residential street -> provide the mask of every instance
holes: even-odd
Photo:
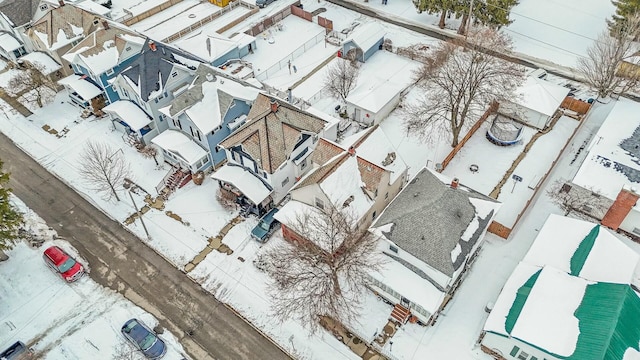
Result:
[[[5,170],[11,173],[10,184],[14,193],[58,232],[59,236],[66,238],[90,264],[91,270],[90,276],[95,281],[118,292],[158,318],[161,324],[179,338],[186,351],[195,359],[285,359],[290,358],[271,342],[211,295],[203,291],[201,287],[144,244],[141,240],[127,231],[117,222],[110,219],[15,146],[9,138],[0,133],[0,155],[5,164]]]

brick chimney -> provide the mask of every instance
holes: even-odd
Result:
[[[351,156],[355,156],[356,152],[355,148],[354,146],[350,146],[348,150],[349,155]]]
[[[278,105],[277,101],[273,98],[270,100],[270,104],[271,112],[276,113],[278,109]]]
[[[457,178],[453,178],[451,182],[450,187],[453,189],[457,189],[459,184],[459,179]]]
[[[149,49],[150,47],[151,51],[154,51],[154,53],[157,49],[155,42],[152,40],[151,39],[148,43]]]
[[[607,212],[601,222],[602,225],[608,227],[613,230],[617,230],[628,214],[635,205],[640,197],[633,188],[629,189],[622,188],[620,191],[616,199]]]
[[[109,24],[107,20],[102,20],[102,24],[104,29],[107,30],[109,29]]]
[[[61,7],[65,5],[65,4],[64,0],[58,0],[59,6]]]

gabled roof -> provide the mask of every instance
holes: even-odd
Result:
[[[355,29],[345,42],[352,41],[359,47],[363,50],[363,52],[369,49],[377,42],[386,35],[386,31],[384,27],[376,21],[372,21],[359,26],[355,28]]]
[[[376,221],[373,227],[378,227],[386,238],[401,248],[440,272],[450,277],[464,264],[470,251],[481,238],[500,205],[493,199],[460,185],[455,189],[446,184],[435,174],[424,167],[387,207]]]
[[[287,160],[303,132],[318,134],[325,129],[327,122],[283,101],[275,100],[278,105],[277,112],[271,111],[270,99],[267,95],[259,94],[248,115],[248,122],[220,143],[222,147],[228,149],[232,147],[241,145],[245,151],[254,159],[259,162],[262,169],[272,174]]]
[[[0,12],[4,14],[16,27],[26,24],[31,21],[38,7],[40,0],[5,0],[0,3]]]
[[[200,64],[196,71],[196,75],[189,89],[178,95],[171,105],[160,110],[172,118],[184,112],[203,133],[207,133],[212,131],[221,124],[224,117],[227,111],[234,99],[238,99],[248,101],[253,101],[258,96],[259,90],[245,83],[241,84],[238,82],[227,78],[223,78],[219,72],[213,68],[205,64]]]
[[[516,268],[505,284],[485,325],[484,330],[503,336],[516,338],[556,357],[575,360],[589,359],[622,360],[626,351],[630,348],[640,351],[640,296],[629,284],[631,275],[638,264],[639,255],[599,225],[580,220],[553,215],[548,218],[528,253]]]
[[[518,97],[512,101],[525,107],[548,116],[552,116],[570,91],[570,89],[533,76],[528,76],[525,81],[515,92]]]
[[[139,94],[143,101],[148,101],[150,96],[153,92],[162,92],[171,75],[174,65],[180,65],[195,70],[195,65],[201,62],[192,56],[170,46],[147,38],[142,48],[142,52],[122,74],[138,87],[140,94]],[[154,52],[148,44],[152,41],[156,49]]]
[[[67,61],[72,62],[75,57],[79,57],[90,70],[96,74],[100,74],[118,65],[121,61],[120,55],[127,40],[122,36],[126,34],[126,39],[133,37],[138,37],[141,43],[145,39],[136,34],[114,26],[109,26],[109,29],[99,28],[93,32],[71,49],[63,56]]]
[[[74,6],[61,6],[47,12],[44,16],[34,23],[30,29],[28,30],[30,34],[35,34],[50,50],[54,50],[66,45],[77,39],[80,39],[86,36],[97,28],[97,24],[93,24],[95,19],[100,19],[97,15]]]

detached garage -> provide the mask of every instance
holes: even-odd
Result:
[[[345,58],[349,59],[353,58],[360,62],[364,62],[376,52],[380,49],[382,44],[383,44],[386,33],[385,29],[376,21],[357,26],[347,39],[343,42],[342,49],[342,53]]]
[[[568,88],[535,77],[529,76],[523,85],[516,90],[513,99],[501,102],[498,112],[508,117],[535,128],[542,129],[549,125],[550,120],[570,91]]]

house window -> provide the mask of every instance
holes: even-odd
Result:
[[[320,209],[324,210],[324,202],[320,199],[319,198],[315,198],[315,206]]]
[[[639,236],[640,236],[640,228],[636,228],[634,227],[632,231],[635,234]]]
[[[288,177],[284,179],[282,183],[281,187],[283,187],[289,182],[289,178]]]
[[[523,351],[521,351],[517,358],[520,360],[527,360],[529,356],[530,355]]]
[[[396,246],[390,245],[389,247],[390,251],[395,252],[393,253],[398,253],[398,248]]]
[[[372,214],[372,220],[376,218],[377,213],[375,210]]]
[[[131,47],[129,46],[125,48],[125,51],[131,51]]]
[[[173,77],[175,77],[179,74],[177,72],[173,72],[171,75]]]
[[[106,75],[109,76],[114,74],[114,70],[112,69],[110,69],[106,71]]]
[[[517,355],[520,349],[519,347],[515,346],[514,346],[509,354],[512,356],[516,356],[516,353]]]
[[[40,6],[40,10],[42,11],[46,11],[48,7],[47,4],[41,4]]]
[[[385,200],[388,199],[388,194],[389,196],[388,191],[385,195]]]
[[[196,134],[198,138],[199,141],[202,141],[201,136],[198,130],[196,130]]]
[[[165,116],[162,114],[161,113],[158,117],[159,121],[162,121],[160,122],[164,121]]]
[[[158,102],[158,98],[155,98],[154,101],[157,105]]]
[[[300,164],[300,169],[302,170],[306,168],[307,164],[307,159],[305,158]]]
[[[193,129],[190,125],[190,132],[193,138],[195,136],[194,133]]]

